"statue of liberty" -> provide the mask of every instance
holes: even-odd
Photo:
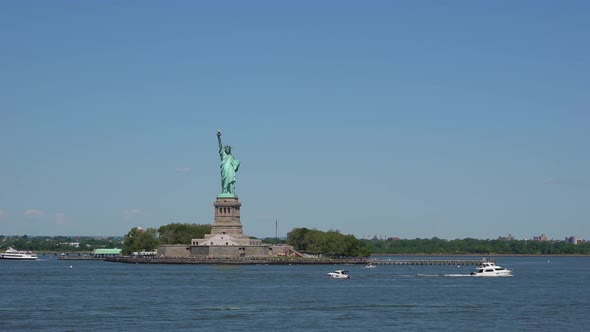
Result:
[[[235,159],[231,152],[231,146],[229,145],[223,146],[221,142],[221,130],[218,130],[217,134],[219,150],[219,154],[221,159],[220,167],[221,171],[221,181],[222,193],[217,197],[236,197],[235,192],[235,181],[236,183],[235,173],[238,171],[240,164],[239,160]]]

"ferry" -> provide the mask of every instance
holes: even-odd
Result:
[[[19,251],[11,247],[9,247],[4,253],[0,253],[0,259],[24,260],[37,260],[38,256],[30,251]]]

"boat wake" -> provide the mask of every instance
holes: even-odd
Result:
[[[469,277],[472,275],[466,274],[418,274],[419,277]]]

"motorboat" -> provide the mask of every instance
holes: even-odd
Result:
[[[501,267],[497,265],[493,262],[484,262],[477,267],[475,271],[470,273],[471,276],[496,277],[501,276],[512,276],[512,271],[508,269]]]
[[[370,262],[362,268],[367,269],[372,269],[377,267],[378,266],[374,264]]]
[[[333,272],[329,272],[328,274],[330,278],[343,279],[349,279],[350,277],[347,270],[336,270]]]
[[[24,260],[37,260],[38,256],[30,251],[19,251],[11,247],[9,247],[4,253],[0,253],[0,259]]]

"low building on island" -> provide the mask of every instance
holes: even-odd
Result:
[[[114,257],[118,257],[122,255],[122,249],[94,249],[92,256],[94,258],[103,258]]]

